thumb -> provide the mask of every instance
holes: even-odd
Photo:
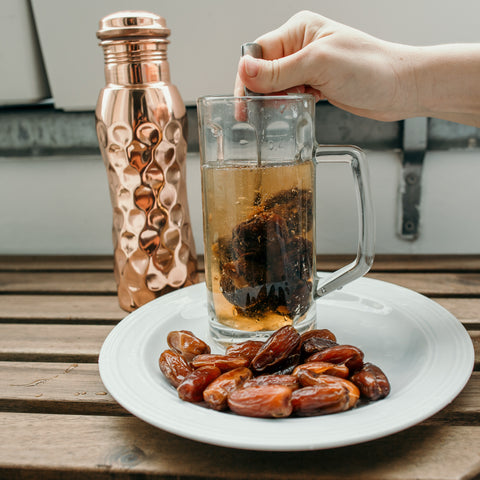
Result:
[[[293,54],[279,59],[269,60],[257,59],[247,55],[241,58],[238,69],[238,73],[241,80],[246,87],[251,90],[258,93],[269,93],[281,91],[300,85],[308,84],[307,77],[307,69],[303,59],[305,57],[297,52]]]

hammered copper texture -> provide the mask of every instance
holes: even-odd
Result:
[[[186,109],[176,88],[169,84],[169,73],[164,44],[112,42],[105,46],[107,86],[101,91],[96,112],[97,134],[108,177],[113,215],[114,268],[120,306],[128,312],[163,294],[196,282],[196,256],[188,209],[185,168],[187,146],[186,135]],[[136,61],[126,65],[125,58]],[[138,68],[140,59],[144,63]]]

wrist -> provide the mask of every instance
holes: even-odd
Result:
[[[468,123],[479,123],[480,117],[480,45],[468,44],[459,44],[455,45],[443,45],[424,47],[413,47],[411,59],[412,71],[417,99],[416,116],[427,116]]]

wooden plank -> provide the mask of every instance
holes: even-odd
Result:
[[[61,363],[31,362],[5,362],[0,362],[0,410],[7,411],[49,413],[66,413],[111,414],[126,413],[115,401],[104,387],[100,377],[97,364]],[[435,416],[428,420],[429,423],[458,422],[480,424],[480,372],[474,372],[470,381],[455,401]]]
[[[480,330],[480,298],[434,298],[433,300],[438,303],[454,315],[457,319],[461,321],[467,329],[475,329]]]
[[[56,271],[66,270],[73,271],[113,271],[113,256],[109,255],[16,255],[0,255],[0,271]]]
[[[0,324],[0,361],[6,360],[15,361],[44,361],[85,362],[89,363],[97,361],[99,352],[104,340],[113,327],[100,325],[72,325],[28,324]]]
[[[130,479],[144,477],[187,479],[238,479],[243,478],[291,480],[346,478],[360,480],[435,479],[454,480],[473,477],[480,473],[480,427],[418,426],[388,437],[355,446],[320,451],[300,452],[267,452],[245,451],[213,446],[181,438],[153,427],[133,417],[91,416],[8,413],[0,413],[0,445],[0,476],[27,470],[33,479],[35,474],[44,478],[68,478],[73,480],[85,477],[99,479],[115,478]]]
[[[410,289],[427,296],[480,296],[480,273],[374,273],[366,275],[371,278],[391,283]]]
[[[96,361],[101,346],[104,340],[113,327],[108,325],[79,325],[57,324],[25,324],[5,323],[0,325],[0,361],[73,361],[78,363],[85,362],[89,363]],[[475,350],[476,368],[480,367],[480,331],[473,330],[469,331]]]
[[[16,322],[20,321],[32,323],[88,323],[109,324],[116,323],[125,317],[128,312],[123,311],[118,305],[117,296],[73,295],[15,295],[5,294],[0,296],[0,322]],[[449,311],[469,329],[480,329],[480,298],[439,298],[433,299]]]
[[[480,255],[406,255],[379,254],[375,256],[371,271],[376,272],[427,272],[431,271],[438,272],[476,272],[480,271]],[[354,260],[354,255],[317,255],[317,268],[320,270],[335,270]]]
[[[27,293],[55,294],[63,293],[70,294],[84,294],[117,295],[117,290],[114,278],[113,272],[85,272],[56,271],[52,272],[0,272],[0,293],[21,294]],[[203,273],[199,273],[199,281],[203,281],[204,277]]]
[[[0,292],[9,293],[23,293],[28,292],[57,293],[61,292],[72,293],[84,293],[107,294],[116,295],[116,287],[114,277],[112,272],[0,272]]]
[[[0,295],[0,321],[17,321],[22,320],[32,322],[45,322],[84,323],[88,322],[103,323],[116,323],[129,313],[119,308],[117,296],[71,295],[6,295]]]
[[[106,390],[100,378],[97,364],[22,362],[0,362],[0,407],[1,411],[83,414],[128,414]]]
[[[20,256],[16,255],[1,255],[0,260],[0,271],[35,271],[43,270],[47,271],[58,270],[83,271],[87,270],[112,271],[113,267],[113,255],[81,255],[73,256],[26,255]],[[403,255],[377,254],[375,258],[372,270],[377,271],[480,271],[480,255]],[[319,269],[332,270],[337,269],[354,259],[354,255],[317,255],[317,261]],[[198,255],[198,269],[203,271],[203,255]]]
[[[116,288],[113,273],[109,272],[0,272],[0,293],[42,293],[99,294],[116,295]],[[403,286],[428,296],[480,296],[480,273],[410,273],[374,272],[368,274],[368,277]]]

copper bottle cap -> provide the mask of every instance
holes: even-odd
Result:
[[[99,21],[99,29],[97,32],[97,37],[102,40],[112,40],[131,37],[168,37],[170,33],[170,29],[166,25],[166,19],[155,14],[143,11],[120,11],[106,16]]]

